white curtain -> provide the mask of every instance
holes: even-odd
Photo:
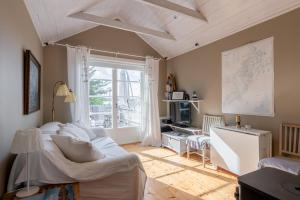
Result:
[[[159,117],[158,96],[159,72],[159,60],[155,59],[151,57],[146,57],[146,63],[144,71],[144,79],[143,90],[144,92],[142,106],[142,123],[141,127],[142,145],[147,146],[154,146],[158,147],[161,146],[161,142],[160,121]]]
[[[77,47],[75,48],[67,47],[67,53],[68,75],[68,85],[70,89],[72,89],[76,96],[76,103],[70,103],[72,121],[75,122],[79,121],[89,126],[90,121],[89,120],[89,110],[88,87],[88,61],[90,53],[88,49],[84,47]]]

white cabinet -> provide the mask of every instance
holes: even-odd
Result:
[[[171,149],[176,152],[180,155],[182,156],[185,153],[187,148],[186,143],[187,137],[190,135],[188,134],[176,132],[165,132],[167,133],[162,133],[162,147],[166,147],[170,149]]]
[[[237,175],[241,175],[257,170],[257,166],[260,159],[267,157],[271,157],[272,141],[271,132],[267,131],[252,129],[237,129],[234,127],[217,127],[210,130],[210,140],[211,144],[210,149],[210,159],[212,163],[217,166],[227,170]]]
[[[176,152],[180,155],[182,156],[187,150],[187,146],[186,141],[188,136],[195,134],[197,134],[201,132],[201,129],[194,127],[181,127],[170,124],[166,124],[164,125],[168,126],[174,130],[175,131],[166,132],[162,132],[162,147],[165,147],[170,149]]]

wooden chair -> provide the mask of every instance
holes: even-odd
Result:
[[[209,148],[210,142],[210,128],[216,126],[223,126],[225,125],[223,116],[209,115],[204,115],[203,119],[203,123],[201,132],[197,135],[193,135],[188,137],[187,140],[187,156],[188,160],[190,158],[190,154],[194,153],[199,155],[202,157],[202,161],[204,168],[205,166],[205,160],[209,160],[206,156],[206,152]]]

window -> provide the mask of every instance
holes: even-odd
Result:
[[[89,82],[89,99],[90,103],[89,107],[90,121],[92,127],[99,127],[115,129],[117,128],[134,127],[140,126],[141,122],[141,103],[143,94],[142,92],[143,72],[144,62],[130,62],[117,60],[93,59],[90,63],[89,71],[90,75]]]

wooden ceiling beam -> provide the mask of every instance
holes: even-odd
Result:
[[[202,12],[194,10],[191,9],[166,0],[135,0],[137,1],[148,5],[157,7],[162,8],[186,15],[194,18],[199,19],[203,21],[207,22],[207,20],[205,16],[204,16]]]
[[[70,15],[68,16],[70,17],[90,22],[101,25],[119,29],[133,32],[141,34],[153,36],[157,37],[171,40],[175,40],[175,38],[170,34],[166,32],[159,31],[143,27],[130,24],[121,22],[119,21],[106,18],[98,16],[83,12],[77,12]]]

